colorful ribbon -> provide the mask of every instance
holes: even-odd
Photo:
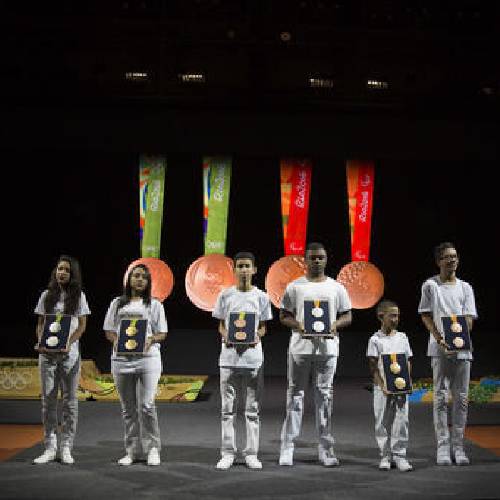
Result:
[[[285,251],[285,255],[303,255],[305,252],[309,203],[311,187],[311,178],[312,168],[310,160],[288,159],[282,159],[280,163],[281,197],[283,231]]]
[[[368,261],[370,252],[371,223],[373,203],[374,173],[374,167],[373,162],[352,161],[348,161],[346,169],[347,171],[347,179],[349,210],[349,216],[351,239],[351,261]]]

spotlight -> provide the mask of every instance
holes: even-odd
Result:
[[[386,81],[382,80],[368,79],[367,82],[367,87],[368,89],[379,90],[387,90],[389,87],[389,83]]]
[[[334,86],[334,81],[332,78],[310,77],[309,80],[309,86],[312,88],[333,88]]]
[[[125,79],[129,81],[145,81],[149,80],[149,74],[146,72],[126,72],[125,75]]]
[[[204,74],[202,73],[183,73],[178,75],[181,82],[184,83],[205,83],[206,79]]]

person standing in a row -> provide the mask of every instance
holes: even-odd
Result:
[[[126,455],[117,461],[119,465],[129,466],[145,452],[148,465],[160,465],[160,455],[161,443],[155,399],[158,384],[162,371],[162,363],[160,351],[160,344],[166,337],[168,329],[163,305],[156,299],[151,297],[152,280],[149,269],[144,264],[138,264],[129,271],[123,294],[112,301],[108,309],[104,322],[104,328],[107,339],[113,344],[111,363],[112,374],[119,394],[124,422]],[[130,318],[147,319],[145,353],[132,355],[120,354],[116,352],[120,322]]]
[[[43,464],[56,460],[58,445],[57,401],[60,386],[62,390],[62,423],[59,437],[60,459],[63,464],[73,464],[72,450],[78,419],[78,403],[77,394],[80,372],[80,361],[79,340],[86,328],[86,318],[90,313],[85,295],[82,291],[82,281],[79,263],[75,258],[62,254],[53,270],[46,290],[41,294],[34,312],[38,315],[36,330],[37,343],[35,347],[39,353],[39,363],[41,386],[42,420],[44,428],[44,438],[45,450],[43,454],[33,460],[33,464]],[[46,314],[62,314],[71,316],[68,347],[59,352],[50,352],[40,344],[44,327]]]

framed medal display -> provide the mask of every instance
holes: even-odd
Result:
[[[466,316],[460,315],[452,315],[448,317],[442,317],[442,322],[444,334],[444,338],[447,345],[447,350],[455,351],[470,350],[471,346],[469,330],[467,325]]]
[[[118,335],[118,339],[116,353],[120,355],[130,355],[143,354],[145,350],[145,346],[147,327],[147,320],[140,318],[129,318],[121,320]]]
[[[257,331],[256,317],[255,313],[239,312],[241,313],[230,313],[228,325],[228,342],[235,344],[252,344],[256,342],[256,329]]]
[[[402,353],[392,353],[390,354],[382,354],[381,357],[386,387],[387,391],[392,394],[411,393],[412,391],[412,383],[408,368],[408,362],[406,354]]]
[[[305,332],[304,336],[313,337],[332,337],[334,336],[330,333],[331,323],[329,307],[329,302],[325,300],[316,299],[318,300],[304,300],[304,328]]]
[[[57,352],[68,348],[70,333],[71,320],[72,316],[59,313],[55,314],[46,314],[44,317],[44,325],[40,345],[50,351]]]

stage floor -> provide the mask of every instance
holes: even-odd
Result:
[[[341,463],[340,467],[327,469],[317,463],[317,442],[312,409],[312,394],[307,398],[302,433],[297,444],[294,467],[278,466],[279,436],[285,408],[286,379],[281,377],[267,377],[261,420],[261,471],[248,470],[240,459],[229,471],[219,471],[214,468],[219,457],[220,433],[218,378],[212,376],[205,385],[199,400],[193,403],[158,403],[163,446],[161,467],[147,467],[143,462],[126,468],[117,466],[115,461],[123,455],[122,426],[119,404],[106,402],[80,402],[79,426],[74,450],[75,466],[62,466],[59,462],[43,466],[31,466],[31,460],[42,451],[42,444],[37,444],[0,463],[0,498],[40,498],[63,499],[78,498],[107,499],[120,498],[224,499],[243,498],[273,499],[286,498],[310,499],[353,498],[387,499],[406,498],[500,498],[500,457],[492,451],[468,441],[468,449],[472,464],[468,467],[439,467],[435,465],[435,448],[432,421],[432,404],[417,403],[410,405],[410,438],[408,457],[416,469],[408,474],[397,471],[382,472],[378,470],[378,458],[373,429],[372,394],[365,389],[368,379],[339,379],[334,382],[334,432],[337,443],[336,452]],[[0,401],[0,424],[40,424],[40,401]],[[471,406],[469,416],[469,426],[500,426],[500,404]],[[239,443],[244,436],[243,422],[240,418],[238,430]]]

